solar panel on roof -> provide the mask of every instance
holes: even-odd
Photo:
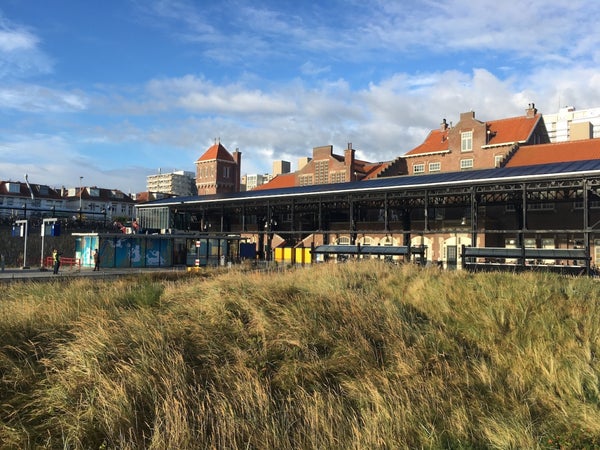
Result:
[[[505,180],[518,179],[530,176],[558,176],[562,174],[569,174],[574,176],[579,173],[600,172],[600,160],[591,160],[544,164],[528,166],[511,167],[440,173],[425,175],[409,175],[343,183],[282,188],[268,190],[248,191],[236,193],[206,196],[181,197],[157,200],[140,205],[137,207],[150,207],[162,205],[173,205],[187,203],[199,203],[232,200],[253,199],[296,196],[304,196],[313,194],[338,193],[358,191],[419,188],[434,186],[438,187],[448,184],[455,185],[459,183],[468,184],[476,182],[490,182],[494,180]]]

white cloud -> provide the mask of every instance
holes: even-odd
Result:
[[[474,69],[470,73],[454,70],[417,74],[397,73],[362,90],[353,90],[344,79],[323,83],[318,87],[308,87],[297,81],[275,86],[268,90],[255,90],[240,83],[218,86],[204,79],[191,76],[150,81],[140,95],[139,104],[132,98],[126,98],[126,109],[118,103],[111,103],[115,111],[134,110],[151,122],[139,126],[134,119],[96,130],[98,136],[111,142],[130,142],[134,147],[166,148],[177,149],[179,164],[192,171],[194,161],[218,138],[231,150],[238,146],[244,155],[244,173],[255,167],[258,172],[269,171],[272,160],[266,160],[265,155],[273,153],[275,159],[289,157],[294,163],[298,157],[311,155],[314,146],[333,144],[337,152],[341,152],[348,142],[352,142],[363,158],[374,161],[390,160],[421,143],[430,130],[438,127],[442,119],[456,123],[461,112],[474,111],[479,120],[492,120],[524,114],[527,104],[534,102],[542,113],[552,113],[558,110],[557,96],[561,95],[564,103],[575,104],[579,109],[600,105],[600,76],[593,70],[578,67],[574,70],[544,68],[525,77],[500,78],[486,69]],[[183,110],[188,114],[184,119],[179,113]],[[159,110],[160,116],[150,119]]]
[[[39,38],[34,34],[28,30],[12,23],[3,17],[0,11],[0,79],[16,79],[42,73],[49,73],[52,69],[52,62],[39,48]]]
[[[83,94],[75,92],[69,92],[57,90],[38,85],[14,85],[16,86],[0,88],[0,109],[15,110],[24,112],[41,113],[55,113],[79,111],[86,109],[87,104],[87,100]]]
[[[4,180],[11,179],[18,181],[24,181],[24,173],[28,174],[29,183],[49,185],[58,188],[62,186],[71,187],[79,185],[79,176],[84,176],[84,185],[119,189],[124,190],[131,188],[131,192],[141,191],[145,190],[145,178],[151,172],[145,167],[128,165],[115,167],[106,167],[99,155],[82,153],[73,143],[74,138],[39,134],[34,136],[11,136],[7,139],[0,140],[0,179]]]
[[[0,52],[11,52],[23,50],[30,50],[35,48],[39,40],[33,35],[27,31],[21,30],[12,31],[4,30],[0,30]]]
[[[169,165],[174,169],[194,170],[193,162],[218,138],[230,151],[238,147],[243,154],[243,172],[268,172],[273,159],[289,159],[294,165],[298,157],[311,156],[314,146],[332,144],[338,154],[352,141],[359,157],[373,161],[390,160],[420,144],[431,129],[437,128],[443,118],[456,123],[461,112],[472,110],[481,121],[521,115],[529,102],[535,102],[541,113],[555,113],[559,106],[573,105],[580,109],[600,106],[600,34],[595,31],[600,3],[575,0],[512,2],[452,0],[393,2],[381,0],[347,2],[333,14],[327,1],[286,12],[279,2],[264,2],[251,7],[242,2],[162,0],[137,3],[140,21],[162,30],[180,49],[198,56],[198,66],[161,69],[168,75],[137,84],[116,84],[69,90],[54,86],[73,85],[73,80],[48,80],[29,85],[20,80],[1,83],[0,110],[8,116],[20,112],[33,113],[18,118],[32,130],[43,124],[46,135],[22,136],[0,145],[0,173],[23,172],[17,167],[32,166],[31,178],[48,176],[49,172],[63,183],[82,174],[90,183],[143,191],[146,171]],[[51,67],[35,32],[0,20],[0,80],[49,72]],[[53,117],[53,130],[41,118],[44,113],[85,112],[66,124]],[[19,153],[20,165],[10,156]],[[58,134],[67,127],[71,135]]]

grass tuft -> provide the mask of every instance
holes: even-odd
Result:
[[[600,327],[600,287],[596,280],[547,274],[469,273],[390,265],[374,260],[357,263],[319,265],[276,273],[231,270],[184,277],[142,277],[108,281],[83,279],[65,283],[7,285],[0,306],[0,440],[2,448],[238,449],[491,448],[594,448],[600,445],[600,366],[598,362]]]

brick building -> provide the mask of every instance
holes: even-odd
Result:
[[[476,119],[473,111],[461,113],[459,122],[454,126],[449,125],[444,118],[439,129],[431,131],[423,143],[405,154],[407,173],[413,175],[442,172],[447,172],[498,167],[502,167],[521,146],[550,143],[542,116],[537,111],[534,104],[530,104],[524,116],[484,122]]]
[[[195,162],[196,166],[196,183],[198,195],[205,195],[238,192],[240,191],[241,169],[241,153],[236,149],[232,155],[219,141],[212,146]]]

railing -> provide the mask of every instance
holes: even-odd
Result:
[[[60,261],[61,268],[63,266],[70,266],[72,270],[76,265],[77,269],[81,267],[81,262],[80,258],[76,258],[64,257],[61,256]],[[54,257],[50,256],[46,258],[45,265],[47,267],[52,267],[54,263],[53,258]]]

